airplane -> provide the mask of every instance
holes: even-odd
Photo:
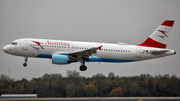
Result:
[[[25,63],[22,65],[26,68],[27,64],[28,57],[42,58],[46,58],[51,59],[53,64],[60,65],[64,65],[76,62],[80,62],[81,64],[79,68],[82,71],[86,71],[87,69],[85,62],[107,62],[114,63],[133,62],[145,60],[167,56],[176,54],[176,51],[170,49],[166,49],[168,39],[172,28],[174,23],[174,20],[165,20],[144,42],[138,45],[129,45],[125,43],[119,43],[115,44],[109,43],[84,42],[78,41],[56,40],[47,39],[25,38],[18,39],[13,41],[9,44],[3,47],[3,51],[6,53],[13,55],[19,56],[23,56],[24,58]]]

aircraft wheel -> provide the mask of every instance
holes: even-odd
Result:
[[[27,63],[24,63],[23,66],[26,67],[27,65]]]
[[[81,65],[80,68],[81,71],[86,71],[87,69],[88,68],[84,65]]]

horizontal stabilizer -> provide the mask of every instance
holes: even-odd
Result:
[[[153,55],[158,55],[163,54],[171,50],[154,50],[149,52]]]

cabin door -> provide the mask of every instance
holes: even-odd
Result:
[[[139,47],[136,48],[136,53],[135,57],[136,57],[140,58],[141,56],[141,48]]]
[[[23,43],[23,50],[28,50],[28,43],[29,41],[28,40],[24,40]]]

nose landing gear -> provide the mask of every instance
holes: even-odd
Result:
[[[28,57],[24,57],[25,64],[24,62],[23,65],[25,68],[27,65],[27,63]]]

